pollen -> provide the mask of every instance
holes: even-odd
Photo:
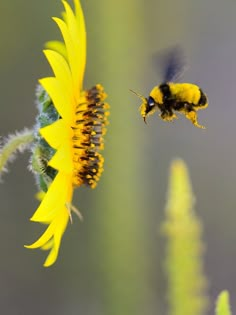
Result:
[[[75,125],[73,128],[73,162],[74,166],[73,177],[73,184],[75,187],[84,184],[93,188],[95,188],[100,177],[103,171],[103,166],[104,160],[100,152],[104,147],[104,141],[103,137],[106,132],[106,126],[108,123],[107,117],[109,116],[109,105],[104,102],[106,95],[103,88],[100,84],[98,84],[82,94],[79,103],[76,108],[76,118]]]

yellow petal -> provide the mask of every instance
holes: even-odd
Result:
[[[56,261],[58,254],[62,237],[65,231],[66,227],[68,223],[69,217],[68,209],[64,206],[59,209],[57,216],[48,227],[46,230],[38,240],[31,245],[25,245],[25,247],[30,249],[41,248],[45,250],[46,249],[51,249],[51,250],[44,264],[45,268],[51,265]]]
[[[49,162],[48,165],[61,172],[67,173],[68,174],[72,174],[73,170],[73,154],[71,146],[71,144],[69,143],[61,145],[61,146],[57,151]]]
[[[86,59],[86,39],[85,26],[82,9],[79,5],[78,0],[75,4],[76,12],[76,16],[69,5],[66,1],[62,1],[65,8],[65,21],[68,27],[69,32],[71,36],[76,52],[77,58],[79,58],[80,64],[80,70],[78,73],[78,78],[75,80],[82,83],[84,74]],[[78,85],[77,88],[79,88]]]
[[[59,171],[49,188],[43,200],[34,214],[31,219],[31,221],[41,222],[43,223],[47,223],[53,220],[57,214],[58,207],[66,205],[66,203],[71,202],[72,194],[72,181],[71,177]]]
[[[40,133],[44,139],[48,142],[49,145],[55,149],[57,149],[62,145],[69,143],[71,143],[71,138],[72,140],[73,134],[72,129],[67,125],[63,119],[60,119],[48,126],[44,127],[40,129]]]
[[[67,62],[66,61],[64,57],[57,52],[52,50],[44,50],[44,53],[48,61],[51,66],[56,78],[63,84],[65,90],[67,90],[69,94],[71,99],[73,98],[72,79],[71,72]]]
[[[52,237],[47,243],[40,247],[41,250],[46,250],[44,251],[52,249],[53,245],[54,247],[54,241]]]
[[[79,33],[78,30],[78,26],[74,13],[71,8],[69,4],[65,1],[64,0],[62,1],[65,8],[65,15],[64,19],[68,27],[68,30],[71,36],[73,42],[75,43],[79,41],[80,41]]]
[[[56,260],[57,259],[61,241],[63,235],[67,226],[69,218],[68,211],[69,210],[65,207],[64,207],[61,212],[56,223],[57,224],[57,228],[55,231],[54,237],[53,240],[53,246],[44,264],[44,267],[48,267],[52,265]]]
[[[40,133],[50,146],[57,150],[57,151],[49,162],[48,164],[52,167],[59,171],[62,171],[66,173],[72,173],[73,169],[73,154],[71,144],[72,146],[72,141],[73,133],[71,128],[67,126],[63,119],[60,119],[53,124],[40,129]]]
[[[76,23],[77,21],[79,36],[78,34],[80,41],[80,50],[81,74],[81,82],[83,82],[84,73],[86,64],[86,32],[85,21],[83,11],[80,3],[78,0],[74,0],[76,17]]]
[[[55,41],[57,40],[53,41],[49,41],[45,43],[45,46],[46,48],[57,52],[62,56],[68,61],[68,58],[65,45],[63,42],[59,41]]]
[[[82,9],[78,1],[74,1],[75,5],[76,13],[75,15],[74,13],[69,5],[66,1],[63,1],[63,2],[65,9],[65,21],[68,27],[69,32],[73,42],[77,50],[76,49],[76,54],[80,59],[82,74],[84,73],[86,54],[86,38],[85,23],[83,14]]]
[[[80,48],[79,42],[80,38],[77,38],[77,42],[74,42],[71,34],[66,23],[62,20],[58,18],[54,18],[54,20],[57,24],[60,29],[65,42],[68,58],[69,63],[72,74],[73,82],[73,87],[74,91],[75,99],[78,100],[82,85],[82,78],[81,74],[83,73],[83,60],[82,60],[79,48]]]
[[[52,238],[55,228],[55,224],[53,221],[48,227],[46,230],[37,241],[30,245],[24,245],[25,248],[34,249],[39,248],[43,246],[48,243],[48,241]]]
[[[49,77],[39,80],[39,82],[47,92],[52,100],[55,107],[63,119],[65,119],[68,124],[71,125],[73,124],[74,111],[75,103],[73,99],[71,99],[71,97],[70,93],[63,85],[61,81],[54,77]]]

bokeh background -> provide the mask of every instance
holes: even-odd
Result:
[[[110,0],[90,1],[81,0],[86,20],[88,40],[88,55],[86,76],[84,86],[88,88],[97,83],[102,83],[106,89],[111,107],[110,124],[106,139],[105,158],[105,171],[95,191],[83,187],[75,192],[74,204],[82,211],[84,222],[79,222],[76,218],[66,231],[57,263],[49,269],[41,267],[47,253],[25,249],[22,245],[32,243],[38,236],[42,227],[28,221],[39,204],[34,197],[37,190],[32,174],[27,170],[29,153],[21,154],[11,166],[9,173],[4,175],[0,188],[1,209],[0,214],[0,313],[9,315],[42,314],[89,314],[93,315],[108,314],[166,314],[166,278],[163,270],[164,240],[160,232],[160,226],[163,221],[170,161],[177,157],[183,158],[188,165],[197,202],[196,211],[204,225],[205,259],[205,270],[210,282],[209,293],[211,302],[208,314],[213,314],[215,298],[222,289],[228,289],[231,294],[232,309],[236,312],[236,167],[235,124],[236,106],[235,88],[236,58],[236,2],[231,0],[188,1],[128,0],[114,1]],[[0,133],[2,137],[22,128],[33,126],[36,113],[34,90],[38,79],[51,73],[42,53],[44,42],[53,39],[59,39],[60,35],[50,16],[60,16],[62,5],[60,0],[25,1],[21,0],[4,1],[0,0],[0,78],[1,112]],[[184,81],[199,84],[209,97],[209,109],[199,112],[199,122],[206,126],[206,130],[196,129],[183,116],[172,124],[161,121],[156,114],[148,120],[148,125],[144,124],[138,112],[139,100],[129,92],[129,87],[147,96],[153,86],[161,82],[161,66],[153,66],[152,55],[177,44],[181,45],[187,57],[188,68],[183,77]]]

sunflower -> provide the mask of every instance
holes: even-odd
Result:
[[[33,152],[31,160],[32,168],[36,174],[40,189],[44,192],[41,203],[30,220],[48,225],[47,229],[37,241],[25,247],[32,249],[39,248],[45,250],[51,250],[44,264],[45,268],[52,265],[57,259],[61,241],[71,215],[71,210],[79,213],[72,204],[73,192],[75,188],[84,184],[92,188],[96,186],[102,172],[104,160],[100,152],[103,148],[103,136],[106,130],[108,111],[109,105],[104,102],[106,95],[100,83],[85,92],[82,87],[86,61],[86,35],[84,17],[79,1],[74,0],[75,12],[66,1],[62,1],[65,9],[61,18],[53,18],[60,30],[64,41],[62,42],[57,41],[49,42],[44,53],[54,73],[54,77],[47,77],[39,80],[40,85],[37,92],[39,115],[37,119]]]

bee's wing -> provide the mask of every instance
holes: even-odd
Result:
[[[166,82],[177,81],[181,78],[186,67],[185,57],[183,51],[179,45],[172,47],[160,53],[160,52],[156,53],[153,58],[156,65],[160,63],[161,63],[162,71],[162,82]]]
[[[183,51],[180,47],[181,46],[174,46],[176,47],[170,49],[163,58],[163,74],[164,82],[177,81],[178,81],[183,74],[184,71],[186,67],[185,57]]]

